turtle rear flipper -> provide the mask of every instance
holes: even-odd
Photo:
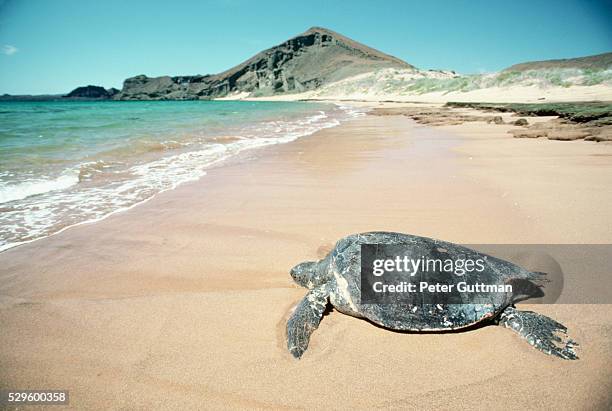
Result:
[[[287,323],[287,347],[294,357],[299,359],[308,347],[310,337],[313,331],[318,328],[320,321],[327,304],[329,293],[326,286],[322,285],[309,291],[296,308]]]
[[[513,307],[507,307],[500,315],[500,325],[515,331],[537,349],[547,354],[557,356],[564,359],[572,360],[579,359],[573,348],[579,345],[567,337],[567,328],[561,324],[546,316],[530,311],[520,311]]]

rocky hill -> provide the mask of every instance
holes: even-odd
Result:
[[[577,58],[548,60],[542,61],[527,62],[513,65],[503,70],[504,72],[550,69],[563,69],[567,68],[584,69],[599,70],[612,69],[612,52]]]
[[[100,86],[89,85],[87,86],[78,87],[63,97],[66,98],[75,98],[98,99],[108,99],[112,97],[120,91],[114,88],[106,89]]]
[[[173,77],[167,76],[152,78],[142,75],[126,79],[122,90],[114,99],[127,100],[200,99],[209,99],[237,93],[247,93],[257,96],[300,92],[315,89],[323,85],[356,75],[384,68],[413,69],[410,64],[354,41],[330,30],[318,27],[313,28],[281,44],[261,52],[244,62],[224,72],[212,75],[178,76]]]

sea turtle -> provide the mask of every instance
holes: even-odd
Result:
[[[534,312],[518,310],[513,304],[517,299],[516,293],[496,293],[488,302],[476,303],[464,298],[460,304],[411,304],[399,303],[395,304],[361,303],[361,248],[362,244],[394,245],[405,248],[410,255],[428,257],[435,256],[453,259],[484,258],[484,270],[478,274],[483,283],[502,285],[518,280],[535,284],[542,279],[542,273],[531,272],[509,262],[486,255],[462,246],[429,238],[390,232],[369,232],[348,236],[340,240],[326,257],[317,262],[304,262],[297,265],[291,270],[291,275],[296,283],[310,290],[296,307],[287,323],[287,346],[293,357],[300,358],[307,348],[312,333],[318,326],[329,301],[340,312],[353,316],[366,319],[382,327],[394,330],[415,331],[438,331],[462,329],[478,323],[487,322],[500,325],[513,330],[542,352],[565,359],[578,359],[574,349],[578,344],[567,337],[566,327],[550,318]],[[461,278],[449,272],[445,282],[458,282]],[[420,272],[420,281],[430,280],[428,272]]]

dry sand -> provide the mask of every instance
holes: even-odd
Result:
[[[334,311],[325,316],[302,360],[294,360],[285,348],[284,327],[289,311],[306,293],[292,282],[287,272],[295,263],[323,256],[337,239],[349,233],[371,230],[395,230],[466,243],[612,243],[612,144],[512,139],[501,126],[477,123],[433,129],[399,116],[381,117],[367,116],[289,144],[262,149],[211,170],[204,179],[161,194],[147,203],[94,224],[75,227],[58,235],[0,253],[0,388],[50,388],[70,390],[71,407],[80,409],[295,408],[342,409],[396,408],[401,409],[601,409],[610,407],[612,366],[610,305],[537,305],[532,308],[564,323],[581,346],[579,361],[563,361],[537,352],[511,331],[493,326],[452,334],[408,334],[391,332]]]
[[[338,91],[334,90],[335,82],[321,89],[292,94],[284,94],[262,97],[249,97],[249,93],[238,93],[218,100],[226,100],[281,101],[311,100],[324,100],[331,101],[344,100],[363,101],[371,104],[381,101],[414,102],[443,104],[449,102],[477,102],[500,103],[541,103],[564,102],[593,101],[612,101],[612,87],[606,84],[589,86],[553,87],[527,86],[492,87],[467,91],[443,91],[418,94],[392,91],[376,92],[367,88],[357,87],[360,91],[348,93],[342,88]]]

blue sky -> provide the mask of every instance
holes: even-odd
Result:
[[[311,0],[307,1],[221,0],[212,1],[62,0],[0,0],[0,93],[64,93],[80,85],[92,84],[120,88],[124,79],[137,74],[157,75],[203,74],[223,71],[264,49],[277,44],[315,25],[326,27],[420,67],[451,69],[464,73],[495,71],[516,63],[533,60],[574,57],[612,51],[612,1],[520,1],[357,1]]]

